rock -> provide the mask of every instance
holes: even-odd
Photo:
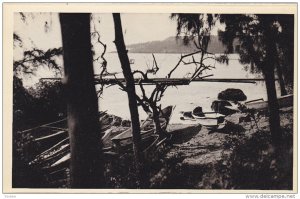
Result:
[[[225,119],[225,120],[230,122],[234,124],[238,124],[245,118],[249,119],[248,118],[248,115],[244,113],[234,113],[234,114],[226,116]]]
[[[218,99],[221,100],[239,101],[243,101],[247,100],[247,97],[242,90],[238,89],[228,88],[230,89],[227,89],[223,91],[218,94]]]
[[[211,107],[213,111],[220,113],[224,115],[229,115],[237,112],[239,110],[234,110],[224,107],[227,106],[231,106],[229,107],[233,106],[228,101],[222,100],[215,100],[214,102],[213,100]]]
[[[199,106],[197,107],[193,110],[193,114],[194,114],[199,117],[205,117],[204,113],[203,112],[202,107]],[[192,112],[191,115],[192,117]]]

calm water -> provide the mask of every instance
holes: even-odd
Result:
[[[217,99],[217,96],[219,92],[228,88],[238,88],[243,90],[249,100],[260,98],[267,100],[266,95],[265,84],[261,82],[255,84],[245,83],[230,83],[208,82],[194,82],[187,86],[169,87],[166,92],[161,102],[163,108],[168,105],[176,105],[172,118],[170,122],[175,123],[182,122],[179,118],[180,116],[179,111],[190,111],[197,106],[202,106],[205,111],[211,111],[210,107],[213,100]],[[121,91],[118,86],[111,86],[113,87],[106,88],[102,97],[99,101],[100,110],[107,110],[108,112],[122,117],[122,118],[130,119],[127,96],[125,92]],[[211,60],[207,61],[206,64],[210,64],[216,67],[203,75],[214,74],[213,78],[253,78],[260,77],[256,74],[251,74],[244,70],[245,65],[240,64],[238,60],[238,55],[230,55],[229,65],[217,63]],[[160,68],[156,76],[157,77],[165,77],[168,73],[176,64],[180,58],[180,54],[155,54],[158,65]],[[129,54],[129,58],[135,60],[135,63],[131,66],[133,70],[138,69],[144,71],[152,67],[153,59],[151,54]],[[104,56],[108,62],[108,72],[120,72],[116,77],[123,77],[120,64],[117,53],[109,53]],[[183,77],[189,72],[194,72],[195,66],[193,65],[180,65],[172,77]],[[145,119],[147,116],[145,112],[141,108],[139,109],[140,119]],[[146,86],[147,93],[153,89],[153,86]],[[95,65],[95,74],[99,73],[99,69]],[[136,87],[138,93],[140,87]],[[153,77],[150,74],[149,77]]]

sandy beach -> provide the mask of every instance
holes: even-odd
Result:
[[[264,177],[263,173],[257,171],[261,166],[277,169],[282,167],[281,162],[274,155],[274,150],[271,144],[268,119],[267,115],[262,114],[257,120],[257,126],[253,120],[235,125],[242,126],[242,130],[234,132],[226,130],[218,131],[211,131],[200,125],[174,124],[169,126],[168,131],[172,133],[172,145],[168,151],[164,155],[165,161],[164,166],[152,179],[152,187],[159,187],[163,185],[166,188],[177,186],[182,188],[189,187],[204,189],[210,189],[215,188],[228,189],[235,188],[239,189],[244,188],[249,189],[253,185],[246,183],[261,175]],[[281,125],[285,132],[285,139],[290,140],[289,145],[284,148],[285,154],[283,169],[286,171],[292,167],[292,149],[293,107],[281,108]],[[239,181],[239,176],[235,176],[238,169],[245,170],[244,175],[253,173],[252,178],[247,175],[249,179],[244,179],[244,184]],[[290,188],[291,184],[291,179],[282,184],[272,185],[277,187],[272,187],[280,189]],[[288,178],[289,173],[285,175],[272,177],[279,181],[283,178]],[[265,181],[269,176],[259,180]],[[275,171],[273,175],[277,175]],[[257,162],[256,158],[260,159]]]

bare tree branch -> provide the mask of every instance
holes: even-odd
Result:
[[[184,58],[197,54],[201,52],[201,50],[197,51],[196,51],[192,53],[184,55],[181,55],[181,57],[175,66],[169,73],[167,76],[167,78],[170,78],[172,74],[178,67]]]
[[[141,74],[144,80],[148,80],[147,73],[148,72],[145,73],[139,70],[134,70],[132,73],[134,74],[132,75],[137,74]]]

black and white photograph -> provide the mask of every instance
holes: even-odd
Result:
[[[11,158],[11,189],[23,189],[32,190],[47,189],[72,190],[76,189],[123,190],[155,190],[159,192],[165,190],[220,190],[224,191],[241,190],[260,191],[269,190],[294,191],[297,181],[295,156],[297,143],[295,137],[297,133],[295,115],[297,79],[295,73],[297,61],[295,53],[297,49],[296,39],[297,25],[296,4],[288,4],[293,9],[274,13],[262,13],[251,8],[247,13],[214,11],[214,7],[204,13],[199,2],[198,11],[188,12],[169,9],[165,12],[147,12],[147,3],[142,10],[122,12],[115,8],[109,12],[81,11],[40,11],[36,7],[31,11],[19,9],[12,14],[13,20],[11,35],[12,65],[3,66],[11,73],[12,116],[9,133],[12,140],[2,140],[9,143],[12,151],[3,153]]]

